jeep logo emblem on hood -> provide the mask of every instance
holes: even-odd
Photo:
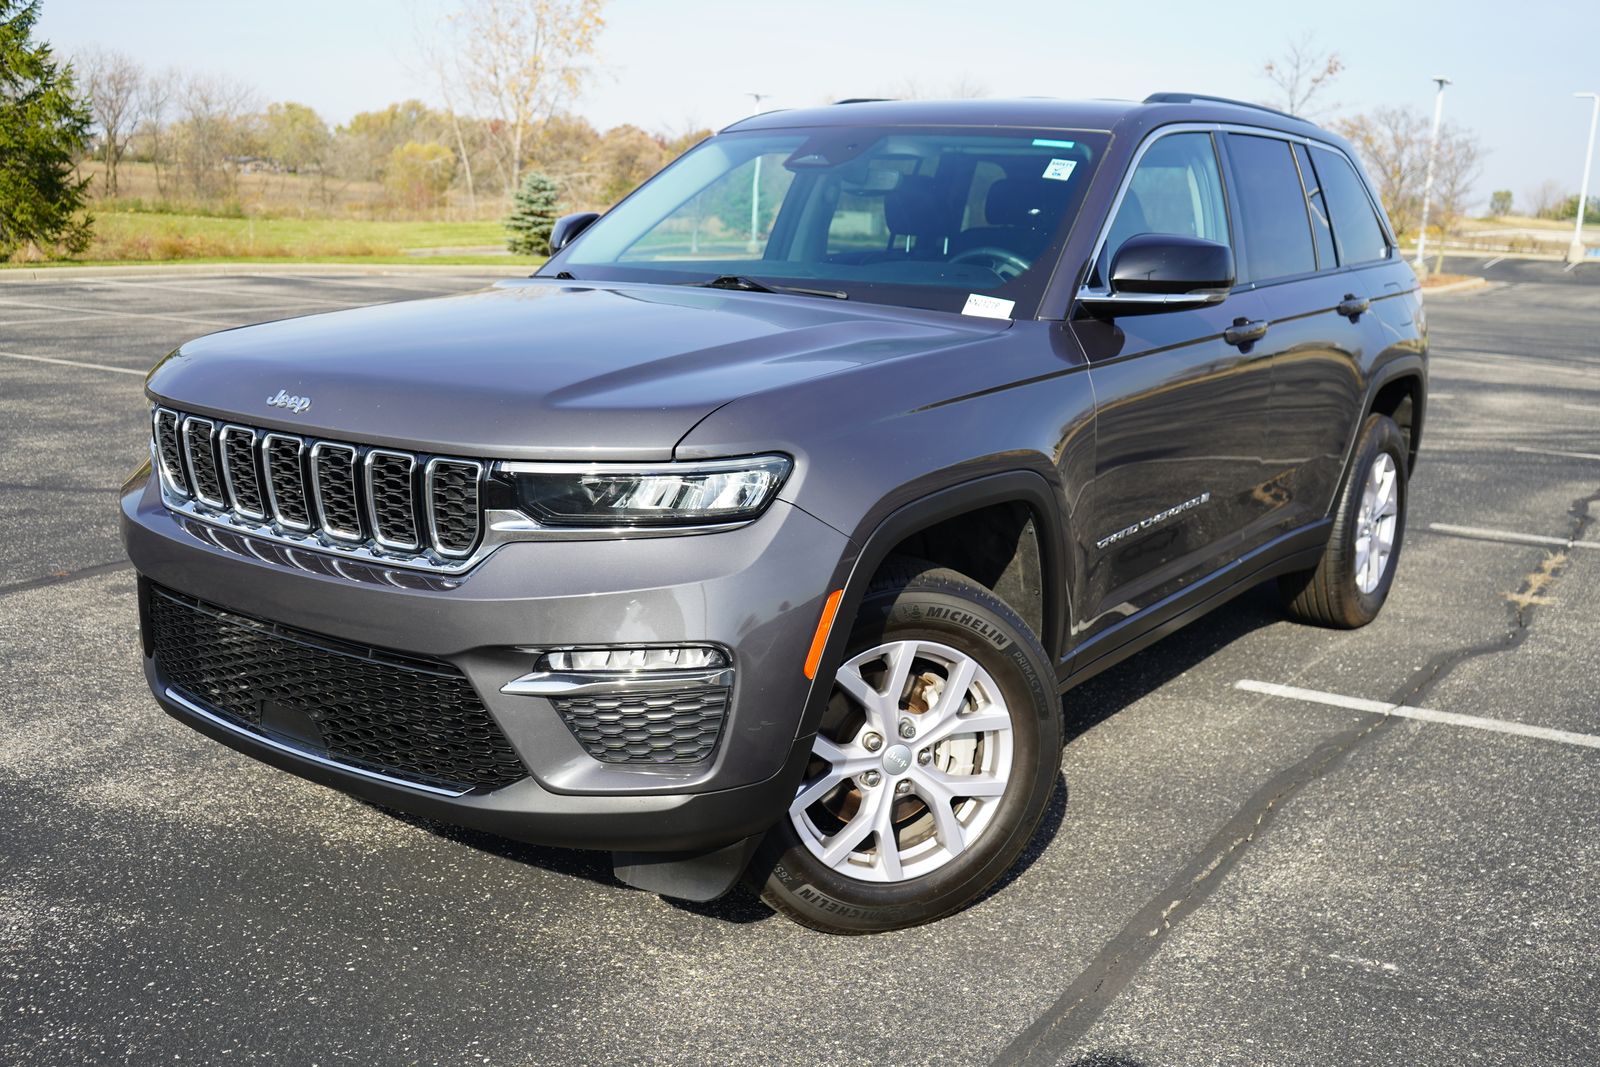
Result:
[[[312,402],[310,398],[288,394],[285,390],[280,389],[276,395],[269,398],[267,402],[269,406],[274,406],[288,409],[297,414],[301,414],[310,407]]]

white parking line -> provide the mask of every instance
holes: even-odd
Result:
[[[1600,413],[1600,406],[1569,403],[1563,403],[1561,406],[1567,409],[1591,413]]]
[[[1246,679],[1235,682],[1235,688],[1243,691],[1366,712],[1526,737],[1582,747],[1600,749],[1600,736],[1584,734],[1515,722],[1407,706]]]
[[[143,312],[117,311],[28,302],[0,298],[0,305],[67,312],[81,315],[141,318],[180,322],[188,324],[216,327],[224,327],[234,324],[226,322],[217,322],[181,316]]]
[[[26,361],[60,365],[144,377],[148,372],[146,371],[87,362],[0,351],[0,357]]]
[[[1544,449],[1522,446],[1514,446],[1513,451],[1520,453],[1592,460],[1600,461],[1600,454],[1571,451]]]
[[[1481,264],[1480,269],[1488,269],[1503,261],[1505,257],[1504,256],[1500,256],[1491,259]]]
[[[1427,400],[1455,399],[1457,394],[1446,392],[1434,392],[1430,391],[1427,395]]]
[[[1600,542],[1579,540],[1509,531],[1435,523],[1429,523],[1427,529],[1434,532],[1472,539],[1531,545],[1545,545],[1566,548],[1574,547],[1589,548],[1600,548]]]
[[[293,294],[278,291],[226,288],[221,286],[169,283],[142,280],[138,281],[111,279],[94,279],[94,285],[118,286],[135,289],[169,290],[197,294],[212,294],[281,300]],[[321,305],[344,308],[361,305],[345,301],[308,297],[296,297],[293,304],[282,304],[258,310],[274,310],[278,307],[290,307],[304,305]]]

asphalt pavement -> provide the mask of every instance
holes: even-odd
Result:
[[[117,486],[147,455],[143,371],[184,338],[253,321],[478,288],[474,274],[70,277],[0,283],[0,892],[0,1063],[571,1064],[1059,1064],[1108,1067],[1231,1064],[1592,1064],[1600,1061],[1600,522],[1600,269],[1508,260],[1483,271],[1488,289],[1431,298],[1432,395],[1397,583],[1381,618],[1360,632],[1329,632],[1284,621],[1269,587],[1257,590],[1068,695],[1064,780],[1038,844],[1002,886],[971,908],[928,928],[858,939],[821,936],[780,919],[744,892],[703,907],[669,903],[613,882],[604,855],[529,847],[399,817],[250,761],[170,721],[147,695],[138,665],[134,584],[115,533]]]

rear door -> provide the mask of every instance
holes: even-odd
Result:
[[[1280,136],[1227,133],[1225,144],[1241,233],[1241,278],[1264,300],[1270,327],[1260,346],[1271,367],[1271,394],[1266,415],[1268,445],[1262,493],[1269,499],[1274,532],[1285,532],[1320,519],[1327,513],[1362,399],[1362,360],[1370,339],[1362,319],[1368,318],[1371,295],[1360,272],[1341,269],[1325,196],[1306,145]]]
[[[1096,463],[1090,526],[1077,531],[1086,575],[1075,636],[1081,642],[1165,598],[1258,542],[1269,507],[1259,490],[1270,372],[1253,343],[1230,344],[1223,335],[1234,323],[1260,321],[1266,313],[1260,296],[1238,289],[1220,304],[1201,308],[1121,314],[1111,319],[1079,312],[1070,324],[1088,359],[1096,401]],[[1100,284],[1121,242],[1139,233],[1176,234],[1232,244],[1225,191],[1212,133],[1203,130],[1165,133],[1144,149],[1124,190],[1099,254],[1091,285]]]

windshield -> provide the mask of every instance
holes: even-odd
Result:
[[[540,271],[543,276],[565,271],[580,279],[702,284],[730,276],[771,287],[923,308],[962,312],[971,297],[1006,317],[1032,316],[1106,139],[1102,132],[829,127],[721,134],[688,153],[614,208]]]

